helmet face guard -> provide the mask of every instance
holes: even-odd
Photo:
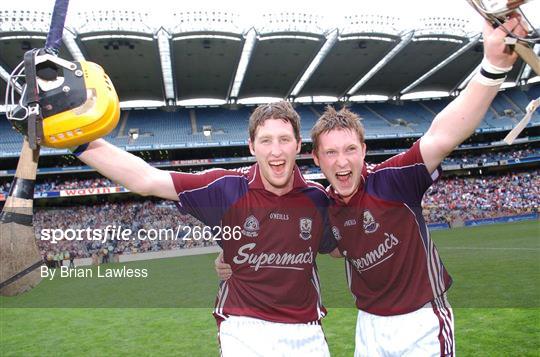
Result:
[[[26,53],[24,61],[15,68],[8,81],[6,93],[6,115],[16,129],[27,135],[32,148],[42,145],[57,148],[66,148],[80,145],[106,135],[117,125],[120,113],[118,97],[110,80],[101,67],[95,63],[83,61],[79,62],[70,62],[38,50],[31,50]]]

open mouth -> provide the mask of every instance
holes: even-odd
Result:
[[[344,183],[348,181],[351,177],[352,175],[352,171],[350,170],[346,171],[344,171],[336,172],[336,175],[335,175],[338,180],[339,181]]]
[[[281,161],[277,161],[269,162],[269,165],[274,173],[278,174],[282,173],[285,169],[285,160],[279,160]]]

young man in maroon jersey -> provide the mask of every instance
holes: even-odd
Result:
[[[355,356],[451,356],[455,355],[453,314],[445,295],[452,282],[440,259],[422,216],[421,199],[426,190],[441,174],[440,162],[457,146],[472,134],[481,121],[517,56],[507,50],[504,41],[507,33],[501,28],[494,30],[487,26],[484,32],[485,57],[481,70],[462,93],[436,117],[426,134],[406,152],[395,156],[378,165],[364,166],[366,147],[364,140],[364,129],[357,115],[345,109],[338,112],[329,107],[312,129],[313,152],[314,160],[321,168],[331,185],[328,190],[332,200],[330,211],[333,233],[338,242],[338,252],[332,252],[332,256],[345,257],[347,279],[358,309]],[[220,261],[219,256],[215,263],[218,274],[224,280],[234,275],[228,266]],[[515,18],[503,24],[507,30],[523,36],[524,30]]]
[[[155,196],[176,201],[180,211],[194,216],[217,232],[221,232],[218,242],[223,249],[224,261],[232,265],[234,276],[221,285],[216,301],[214,314],[218,322],[221,355],[296,356],[329,356],[328,348],[320,323],[326,312],[321,302],[320,287],[315,261],[318,252],[327,253],[335,249],[336,243],[328,229],[327,214],[328,198],[321,185],[305,181],[295,163],[296,156],[300,151],[300,118],[290,104],[285,101],[259,106],[249,118],[249,149],[258,162],[243,172],[236,170],[213,169],[197,174],[191,174],[165,171],[152,167],[141,159],[102,140],[95,141],[77,151],[81,160],[96,169],[103,175],[136,193]]]
[[[312,129],[313,153],[315,162],[322,170],[331,185],[328,190],[332,201],[330,212],[333,233],[338,242],[338,250],[345,259],[347,279],[358,309],[355,356],[451,356],[455,355],[453,314],[446,298],[446,292],[452,281],[441,261],[422,216],[421,200],[426,190],[441,174],[440,162],[457,146],[470,136],[481,121],[518,55],[507,49],[504,40],[507,34],[502,27],[494,29],[487,25],[484,32],[484,59],[481,70],[471,81],[465,90],[436,117],[425,135],[406,152],[395,156],[378,165],[364,166],[366,147],[364,140],[364,130],[356,115],[345,109],[338,111],[329,107]],[[506,29],[520,35],[526,34],[516,17],[503,24]]]

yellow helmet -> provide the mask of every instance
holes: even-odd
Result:
[[[36,81],[39,114],[42,119],[41,126],[37,140],[38,144],[55,148],[66,148],[81,145],[106,135],[116,127],[120,115],[119,100],[113,85],[100,65],[87,61],[73,62],[67,61],[49,54],[35,54],[35,64],[37,71],[35,78],[31,78],[23,63],[16,68],[8,82],[8,89],[6,93],[7,117],[18,130],[26,134],[31,101],[29,94],[26,90],[28,81],[32,80]],[[16,95],[17,88],[21,91],[20,100],[16,103]]]

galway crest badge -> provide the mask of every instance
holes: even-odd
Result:
[[[369,210],[365,210],[363,216],[363,225],[365,233],[371,234],[372,233],[376,232],[379,227],[379,225],[375,220],[372,214]]]
[[[300,228],[300,236],[303,240],[307,240],[311,238],[312,223],[312,219],[310,218],[301,218],[299,222]]]
[[[247,217],[244,223],[242,232],[245,236],[250,237],[256,237],[258,236],[259,226],[259,222],[258,220],[255,216],[251,215]]]

